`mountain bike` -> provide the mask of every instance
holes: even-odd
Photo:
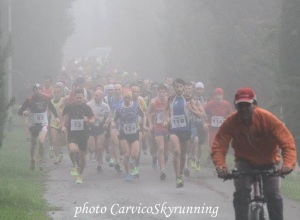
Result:
[[[243,176],[249,176],[251,177],[253,181],[252,186],[252,190],[251,199],[249,200],[248,219],[249,220],[269,220],[269,218],[267,206],[263,191],[263,180],[262,180],[264,176],[278,176],[279,174],[278,170],[274,169],[268,170],[253,170],[244,172],[240,172],[235,169],[232,172],[224,181],[228,179],[235,179],[239,178]]]

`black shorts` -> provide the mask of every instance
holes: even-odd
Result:
[[[39,134],[43,127],[42,125],[36,125],[29,127],[29,131],[31,132],[32,137],[36,137],[40,135]]]
[[[121,142],[121,140],[125,140],[130,144],[131,144],[136,141],[139,141],[139,132],[138,132],[134,134],[126,134],[121,131],[120,132],[118,138]]]
[[[95,137],[104,133],[105,132],[105,128],[102,126],[90,126],[89,135],[89,136],[93,136]]]
[[[183,143],[189,140],[190,140],[191,136],[191,130],[185,131],[175,131],[171,130],[169,131],[170,135],[172,134],[176,135],[179,139],[180,142]]]
[[[80,151],[86,151],[87,149],[88,132],[86,131],[69,131],[68,134],[68,144],[73,143],[78,145]]]

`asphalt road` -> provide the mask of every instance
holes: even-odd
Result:
[[[201,167],[200,172],[192,172],[190,177],[185,179],[185,184],[183,188],[176,188],[172,160],[167,163],[167,178],[164,182],[159,179],[159,170],[152,170],[151,159],[150,155],[142,155],[140,165],[140,177],[135,179],[131,182],[126,182],[125,177],[123,173],[118,173],[105,162],[103,166],[103,173],[98,174],[96,170],[96,163],[87,158],[87,165],[83,175],[83,184],[75,184],[75,178],[70,175],[71,163],[66,152],[65,152],[63,161],[61,165],[53,165],[53,159],[48,159],[46,169],[50,171],[46,184],[46,191],[44,196],[50,205],[56,207],[56,210],[48,213],[52,219],[129,219],[195,219],[199,220],[218,219],[234,219],[234,211],[232,205],[233,181],[228,181],[224,182],[213,175],[213,168]],[[284,198],[285,219],[297,219],[300,215],[300,204]]]

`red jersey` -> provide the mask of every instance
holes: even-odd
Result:
[[[214,101],[216,100],[210,100],[204,107],[205,111],[208,118],[208,123],[214,128],[219,128],[227,116],[229,116],[232,112],[233,114],[233,110],[229,102],[225,100],[223,100],[220,102]]]
[[[166,99],[164,102],[160,102],[160,101],[157,97],[155,98],[154,99],[154,103],[153,109],[155,114],[153,116],[152,121],[154,130],[157,131],[167,132],[168,131],[168,127],[163,125],[164,121],[164,113],[168,105],[168,101]]]

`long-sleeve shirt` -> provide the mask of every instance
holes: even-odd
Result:
[[[252,122],[249,127],[243,124],[237,112],[233,113],[225,120],[217,134],[213,143],[211,156],[216,167],[226,167],[225,158],[230,142],[234,150],[235,160],[245,160],[256,166],[266,166],[280,163],[280,149],[283,160],[283,166],[286,166],[290,168],[294,168],[296,163],[296,157],[297,155],[294,140],[290,132],[282,122],[271,113],[261,108],[255,108],[253,111]]]

